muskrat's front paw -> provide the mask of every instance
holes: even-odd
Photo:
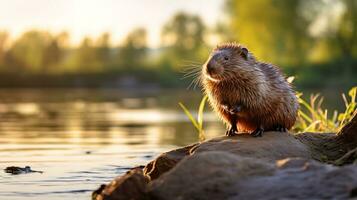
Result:
[[[222,106],[221,104],[221,107],[224,111],[229,112],[230,112],[230,109],[228,105],[223,104]]]
[[[258,128],[252,132],[251,135],[254,137],[262,137],[262,135],[264,131],[264,129],[260,128]]]
[[[241,107],[240,105],[229,107],[231,106],[226,105],[222,105],[223,110],[224,110],[229,113],[229,114],[234,115],[241,111]]]
[[[231,128],[232,129],[227,130],[226,132],[226,136],[235,136],[236,134],[236,130],[235,130]]]
[[[230,114],[236,114],[241,111],[241,106],[233,106],[229,111]]]

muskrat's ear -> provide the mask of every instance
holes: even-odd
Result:
[[[248,58],[249,54],[248,56],[249,52],[248,49],[244,47],[241,48],[241,53],[240,53],[243,58],[248,59]]]

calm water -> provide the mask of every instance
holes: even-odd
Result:
[[[32,89],[10,90],[1,89],[0,94],[0,168],[3,169],[8,166],[24,166],[29,165],[32,169],[44,171],[43,175],[38,173],[15,175],[6,174],[2,169],[0,173],[0,199],[89,199],[92,191],[101,184],[109,181],[114,177],[123,173],[129,168],[139,165],[143,165],[162,152],[197,141],[197,134],[178,106],[178,101],[182,101],[193,109],[197,106],[200,99],[199,92],[179,91],[124,92],[119,90],[61,90],[57,89],[37,90]],[[216,121],[216,117],[210,113],[206,113],[205,118],[208,137],[213,137],[224,132],[222,124]]]

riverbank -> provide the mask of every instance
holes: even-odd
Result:
[[[93,193],[93,199],[99,200],[108,199],[114,200],[127,199],[242,199],[345,199],[357,197],[357,116],[338,133],[302,133],[294,135],[289,133],[271,132],[265,133],[262,138],[254,138],[247,134],[243,134],[232,137],[219,137],[200,143],[194,144],[168,152],[164,153],[144,167],[133,168],[124,175],[116,178],[110,183],[102,186]]]

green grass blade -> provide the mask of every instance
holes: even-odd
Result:
[[[302,117],[303,118],[309,123],[312,123],[313,120],[306,114],[300,110],[299,109],[299,113]]]
[[[322,121],[317,120],[317,121],[312,122],[309,126],[305,128],[303,132],[313,131],[316,130],[315,127],[317,124],[321,122]]]
[[[357,87],[353,87],[353,88],[349,90],[348,96],[342,93],[342,98],[345,105],[345,110],[341,113],[335,110],[332,112],[330,112],[322,106],[323,102],[323,98],[319,94],[310,96],[310,100],[309,102],[302,99],[302,93],[297,93],[297,97],[299,102],[302,109],[299,110],[297,122],[294,127],[295,130],[299,130],[315,132],[337,132],[349,122],[357,112],[357,105],[356,101],[357,93]],[[330,117],[329,113],[332,113]]]
[[[180,102],[179,103],[180,107],[184,110],[185,113],[188,117],[191,122],[198,131],[200,131],[200,128],[197,122],[188,109]]]
[[[199,106],[198,115],[197,119],[199,127],[200,127],[201,130],[203,126],[203,116],[204,108],[208,97],[206,94],[202,99]]]
[[[304,106],[304,107],[308,109],[308,110],[311,114],[315,113],[315,112],[311,106],[304,100],[301,98],[300,97],[299,102],[300,104]]]

